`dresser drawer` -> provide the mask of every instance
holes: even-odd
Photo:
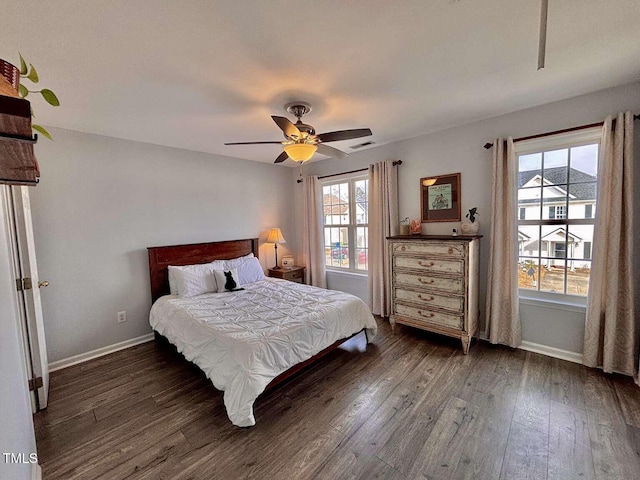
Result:
[[[394,286],[398,286],[403,285],[417,287],[426,287],[452,293],[464,294],[464,282],[463,278],[446,278],[431,276],[427,274],[423,275],[412,274],[408,273],[394,272],[395,281]]]
[[[418,242],[414,243],[410,242],[393,242],[393,254],[426,254],[440,256],[446,256],[462,258],[465,254],[465,247],[463,244],[447,242]]]
[[[440,325],[456,329],[463,329],[463,315],[449,314],[431,310],[427,308],[418,308],[405,305],[401,303],[396,303],[395,308],[395,314],[408,317],[417,320],[433,324]]]
[[[464,273],[464,260],[448,260],[429,258],[421,258],[400,256],[396,256],[394,259],[394,267],[405,268],[417,270],[422,270],[436,272],[462,274]]]
[[[395,289],[395,300],[401,302],[407,302],[417,304],[422,304],[426,306],[433,306],[447,309],[462,313],[464,310],[464,301],[463,297],[457,296],[445,296],[432,293],[411,291],[402,289]]]

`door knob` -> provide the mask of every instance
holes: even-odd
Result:
[[[50,284],[49,283],[48,281],[42,281],[38,283],[38,286],[41,288],[46,287]]]

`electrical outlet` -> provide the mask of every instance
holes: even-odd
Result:
[[[117,322],[119,323],[123,323],[127,321],[126,315],[126,311],[121,311],[117,313]]]

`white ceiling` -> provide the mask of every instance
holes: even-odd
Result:
[[[283,139],[269,115],[287,115],[282,106],[293,99],[311,102],[315,109],[303,119],[319,132],[366,127],[373,129],[373,137],[330,144],[351,153],[349,146],[370,139],[379,145],[640,79],[640,0],[550,0],[546,70],[536,71],[539,16],[539,0],[187,0],[177,2],[146,0],[59,0],[54,2],[8,0],[1,8],[0,57],[17,63],[19,51],[38,68],[42,85],[55,91],[62,104],[56,109],[34,100],[38,124],[272,163],[280,151],[280,146],[224,146],[223,142]]]

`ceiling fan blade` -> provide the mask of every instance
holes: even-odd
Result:
[[[283,162],[288,158],[289,158],[286,152],[283,151],[276,159],[274,162],[275,163],[279,163]]]
[[[224,143],[224,145],[242,145],[261,144],[282,144],[282,142],[280,141],[257,141],[255,142],[236,142]]]
[[[344,130],[318,134],[317,137],[320,141],[325,142],[329,142],[346,140],[364,137],[372,135],[372,131],[368,128],[358,129]]]
[[[271,117],[288,138],[292,138],[297,139],[301,138],[301,133],[297,127],[285,117],[275,116]]]
[[[317,153],[321,154],[326,156],[339,158],[343,159],[348,157],[348,154],[342,151],[330,146],[322,144],[317,144]]]

